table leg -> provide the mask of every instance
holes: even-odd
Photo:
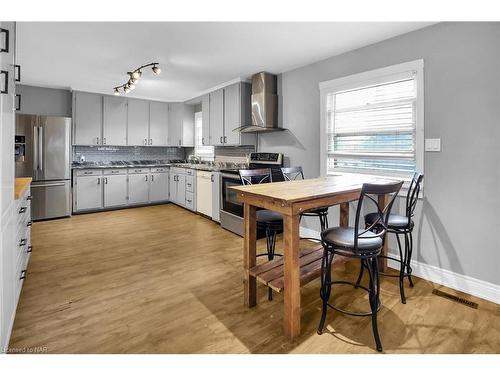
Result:
[[[289,216],[284,214],[284,332],[286,337],[292,340],[300,335],[300,297],[300,275],[299,252],[299,216],[295,215]]]
[[[345,202],[340,204],[340,210],[339,225],[344,227],[349,226],[349,202]]]
[[[246,307],[252,307],[256,305],[256,277],[249,275],[249,269],[256,265],[256,242],[257,238],[256,227],[256,207],[248,204],[244,202],[244,257],[244,302]]]
[[[383,210],[388,203],[389,201],[389,196],[384,194],[378,196],[378,201],[379,207]],[[386,270],[387,266],[387,258],[382,258],[378,258],[379,271],[383,272]],[[388,246],[387,235],[386,237],[381,254],[382,255],[387,256],[388,250]]]

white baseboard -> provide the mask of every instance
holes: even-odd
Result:
[[[412,260],[411,262],[412,274],[429,281],[484,299],[495,303],[500,304],[500,285],[498,285],[460,274],[431,265]],[[388,260],[387,266],[394,269],[399,269],[399,263],[389,259]]]
[[[411,265],[414,275],[429,281],[490,301],[495,303],[500,304],[500,285],[498,285],[460,274],[431,265],[412,260]],[[311,229],[300,226],[300,237],[319,238],[320,233]],[[399,269],[399,263],[392,260],[388,259],[388,267],[395,269]],[[396,251],[391,251],[392,255],[396,257]]]

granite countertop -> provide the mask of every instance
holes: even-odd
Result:
[[[154,163],[146,163],[142,164],[138,163],[118,162],[93,162],[75,163],[74,161],[71,167],[73,169],[107,169],[130,168],[147,168],[170,167],[175,167],[193,169],[197,170],[212,171],[219,171],[221,167],[214,165],[207,164],[201,163],[202,164],[188,163],[160,162]]]

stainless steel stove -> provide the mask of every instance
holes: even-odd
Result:
[[[244,234],[243,215],[243,205],[237,201],[236,195],[229,187],[241,185],[239,170],[244,169],[251,169],[270,168],[272,173],[272,182],[283,181],[283,177],[280,169],[283,165],[283,154],[279,153],[251,153],[248,167],[240,168],[235,168],[221,169],[221,186],[220,209],[220,222],[222,227],[235,233],[241,236]]]

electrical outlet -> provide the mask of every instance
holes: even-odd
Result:
[[[441,139],[439,138],[436,138],[432,139],[425,139],[425,151],[428,152],[440,152],[441,150]]]

